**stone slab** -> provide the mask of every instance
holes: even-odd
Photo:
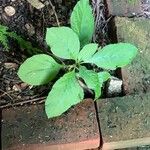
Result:
[[[144,94],[132,96],[133,95],[123,97],[111,98],[107,99],[103,99],[99,101],[97,101],[98,112],[100,123],[101,131],[103,139],[104,144],[103,147],[104,150],[111,149],[118,149],[132,147],[144,145],[150,145],[150,93],[146,93],[148,94]]]
[[[126,67],[122,69],[122,73],[124,84],[125,93],[128,94],[134,94],[150,92],[150,21],[149,19],[139,18],[126,18],[116,17],[115,20],[116,27],[117,33],[117,37],[119,42],[128,42],[133,44],[138,47],[139,51],[137,56],[131,64]]]
[[[141,12],[141,0],[106,0],[108,8],[109,15],[110,14],[114,16],[135,16],[136,14],[140,14]]]
[[[5,109],[2,112],[2,119],[1,123],[2,129],[1,133],[2,145],[2,150],[60,150],[80,150],[87,149],[98,148],[100,144],[99,128],[97,122],[95,109],[93,100],[88,99],[79,104],[76,106],[71,108],[68,112],[64,113],[62,116],[51,119],[47,119],[44,110],[43,105],[24,106],[20,107]]]

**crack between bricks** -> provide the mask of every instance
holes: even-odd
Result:
[[[101,150],[103,146],[103,139],[100,125],[100,121],[98,113],[98,109],[96,101],[95,100],[94,105],[96,114],[96,118],[98,126],[99,133],[100,139],[99,143],[100,141],[99,145],[98,150]]]

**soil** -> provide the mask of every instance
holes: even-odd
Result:
[[[48,46],[45,46],[44,40],[46,27],[57,26],[56,19],[51,6],[50,7],[49,1],[45,0],[43,2],[46,6],[40,10],[34,8],[25,0],[14,1],[14,0],[5,0],[0,2],[0,24],[8,26],[10,30],[15,32],[20,35],[25,39],[32,42],[33,46],[40,47],[43,51],[44,54]],[[9,44],[12,49],[8,52],[4,51],[3,47],[0,45],[0,81],[1,85],[0,90],[0,103],[1,109],[5,105],[9,105],[20,102],[33,99],[39,98],[43,99],[43,96],[47,95],[47,94],[51,87],[51,83],[47,86],[33,87],[28,85],[24,83],[18,78],[17,73],[18,68],[20,65],[28,56],[25,50],[20,49],[16,42],[17,41],[9,40]],[[72,9],[76,2],[76,0],[71,1],[61,0],[51,1],[55,7],[56,11],[59,21],[60,25],[68,25],[69,21],[68,19],[72,10]],[[4,11],[6,6],[12,6],[16,11],[15,15],[11,16],[11,17],[7,15],[5,11]]]
[[[39,10],[33,7],[25,0],[21,0],[17,1],[13,0],[6,0],[4,1],[0,1],[0,24],[8,26],[10,30],[15,32],[20,35],[26,40],[31,42],[33,46],[41,49],[45,53],[49,53],[49,49],[45,43],[44,39],[45,35],[46,27],[58,26],[54,12],[50,4],[49,5],[50,0],[43,0],[42,3],[45,4],[45,7]],[[0,46],[0,80],[1,84],[0,91],[0,108],[4,108],[10,106],[23,104],[26,101],[37,101],[41,103],[51,88],[53,83],[45,86],[35,87],[30,86],[24,83],[19,79],[17,75],[17,71],[22,62],[26,59],[29,55],[26,50],[22,49],[17,45],[16,41],[9,39],[9,46],[12,49],[8,52],[4,51],[4,47]],[[55,8],[59,22],[61,26],[65,25],[65,26],[69,25],[69,21],[70,15],[75,4],[76,4],[77,0],[70,1],[66,0],[55,0],[51,1]],[[15,9],[16,13],[11,17],[6,14],[5,9],[7,6],[11,6]],[[100,39],[101,43],[104,43],[102,39]],[[106,28],[104,21],[103,24]]]
[[[46,27],[56,26],[58,25],[52,8],[50,4],[49,5],[50,0],[43,0],[42,3],[46,6],[39,10],[33,7],[25,0],[18,0],[20,1],[12,0],[5,0],[0,2],[0,24],[8,26],[10,30],[15,32],[20,35],[25,39],[31,42],[35,46],[42,49],[43,53],[47,53],[48,48],[46,45],[44,40]],[[4,47],[0,46],[0,80],[1,84],[0,91],[0,108],[6,107],[4,105],[9,105],[20,102],[30,100],[34,99],[38,99],[39,102],[42,99],[43,102],[43,97],[46,96],[51,87],[52,83],[47,86],[33,87],[28,85],[24,83],[18,78],[17,73],[18,68],[23,61],[28,57],[26,50],[20,49],[15,40],[9,40],[9,44],[11,48],[10,52],[5,52],[3,48]],[[69,25],[69,21],[70,15],[75,4],[76,4],[77,0],[70,1],[66,0],[55,0],[51,1],[55,8],[58,18],[60,25]],[[142,1],[143,14],[148,14],[149,12],[150,1],[146,0]],[[15,9],[16,13],[11,17],[6,14],[5,9],[7,6],[11,6]],[[108,38],[107,41],[111,41]],[[106,27],[106,24],[103,25]]]

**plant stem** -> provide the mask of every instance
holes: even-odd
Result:
[[[38,98],[27,100],[20,102],[12,104],[8,104],[0,106],[0,110],[1,109],[9,107],[12,107],[25,104],[30,103],[37,102],[38,100],[41,104],[42,103],[45,101],[46,97],[41,97],[39,98]]]
[[[58,26],[60,27],[60,23],[56,12],[55,9],[54,5],[52,4],[51,0],[49,0],[49,2],[51,6],[55,16],[56,20]]]
[[[94,94],[93,91],[88,88],[81,80],[77,79],[80,85],[84,90],[89,92],[89,93],[93,95]]]

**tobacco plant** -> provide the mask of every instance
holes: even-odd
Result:
[[[98,44],[94,43],[90,43],[94,29],[94,18],[92,14],[92,10],[89,4],[89,0],[80,0],[76,5],[72,13],[71,18],[71,28],[67,27],[56,27],[48,28],[46,34],[46,41],[49,46],[54,57],[45,54],[41,54],[33,56],[25,61],[20,67],[18,73],[19,77],[25,82],[32,85],[40,85],[48,83],[55,78],[61,69],[66,70],[66,73],[55,82],[52,88],[47,97],[45,104],[45,110],[48,117],[49,118],[55,117],[60,115],[66,111],[72,106],[80,102],[84,99],[84,91],[81,86],[80,81],[84,82],[88,88],[94,91],[96,101],[101,95],[101,89],[104,82],[110,78],[109,70],[114,70],[119,67],[123,67],[130,63],[137,53],[137,49],[134,45],[127,43],[110,44],[102,48],[98,48]],[[105,70],[101,72],[97,72],[93,70],[90,70],[86,67],[87,65],[92,67],[94,65]],[[67,63],[70,62],[70,64]]]

